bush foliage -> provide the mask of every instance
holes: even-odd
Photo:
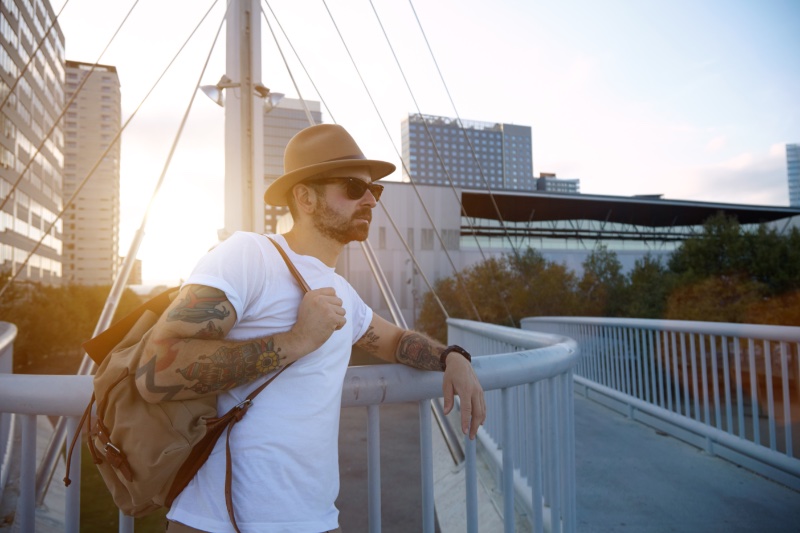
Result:
[[[90,287],[77,285],[53,286],[36,283],[24,283],[16,282],[8,289],[0,302],[0,321],[13,323],[19,329],[14,346],[14,373],[71,374],[78,370],[83,353],[80,344],[91,338],[104,306],[111,287],[105,286]],[[142,303],[141,298],[127,288],[123,293],[116,311],[116,317],[123,316]]]
[[[621,264],[615,253],[600,245],[591,252],[583,263],[583,274],[579,277],[563,265],[544,259],[540,253],[531,249],[478,263],[451,277],[438,280],[432,292],[424,295],[417,328],[440,340],[446,339],[445,307],[449,316],[517,326],[522,318],[530,316],[595,316],[712,321],[800,326],[800,231],[796,228],[783,233],[763,225],[752,231],[747,231],[734,219],[717,214],[704,224],[702,232],[684,241],[664,263],[649,254],[638,260],[629,272],[623,273]]]

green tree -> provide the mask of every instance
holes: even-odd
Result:
[[[577,287],[577,279],[574,273],[563,264],[545,260],[541,253],[529,247],[518,256],[507,256],[509,271],[514,280],[513,288],[509,302],[517,326],[522,318],[530,316],[574,316],[578,310]]]
[[[582,264],[584,271],[578,284],[581,312],[585,316],[600,316],[615,317],[622,316],[627,286],[627,281],[622,272],[622,266],[616,254],[600,243],[587,257]]]
[[[17,282],[9,288],[0,304],[0,320],[15,324],[18,330],[14,348],[15,373],[44,373],[65,374],[74,373],[78,368],[82,354],[81,344],[92,336],[110,289],[107,285],[92,287],[73,285],[57,287],[36,283],[23,283]],[[141,298],[126,288],[117,307],[116,317],[123,316],[141,303]]]
[[[628,284],[627,298],[623,308],[623,316],[634,318],[664,318],[669,288],[671,283],[668,269],[660,260],[649,253],[642,258],[636,260],[633,269],[627,274]]]
[[[679,283],[696,283],[709,277],[722,276],[743,275],[751,258],[741,227],[736,219],[719,214],[708,219],[703,226],[703,231],[695,237],[687,239],[671,254],[668,264],[670,271],[680,278]]]
[[[574,274],[563,265],[547,261],[535,250],[529,249],[517,255],[507,255],[500,258],[490,258],[474,265],[453,276],[438,280],[434,285],[434,290],[450,317],[457,318],[479,319],[486,322],[517,327],[521,319],[528,316],[572,315],[578,307],[576,301],[576,279]],[[446,335],[445,317],[435,296],[430,291],[424,295],[416,328],[444,342]]]
[[[685,241],[672,255],[669,262],[671,292],[669,298],[667,317],[676,319],[782,324],[787,325],[797,324],[800,318],[794,304],[799,298],[794,294],[800,292],[800,231],[796,228],[784,234],[772,227],[761,225],[754,231],[745,231],[734,218],[719,214],[709,219],[704,225],[702,233]]]

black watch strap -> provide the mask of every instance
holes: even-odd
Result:
[[[457,345],[451,345],[444,349],[440,356],[441,371],[446,371],[446,358],[450,353],[455,352],[460,354],[470,362],[471,362],[471,355],[463,348]]]

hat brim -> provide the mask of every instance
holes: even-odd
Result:
[[[396,165],[385,161],[364,159],[344,159],[342,160],[325,162],[304,167],[283,175],[270,184],[265,193],[264,198],[266,203],[275,206],[287,206],[287,194],[293,186],[307,179],[327,171],[345,167],[367,167],[373,182],[387,176],[396,170]]]

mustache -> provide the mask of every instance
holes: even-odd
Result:
[[[369,208],[364,208],[355,212],[352,219],[362,219],[371,222],[372,216],[372,210]]]

